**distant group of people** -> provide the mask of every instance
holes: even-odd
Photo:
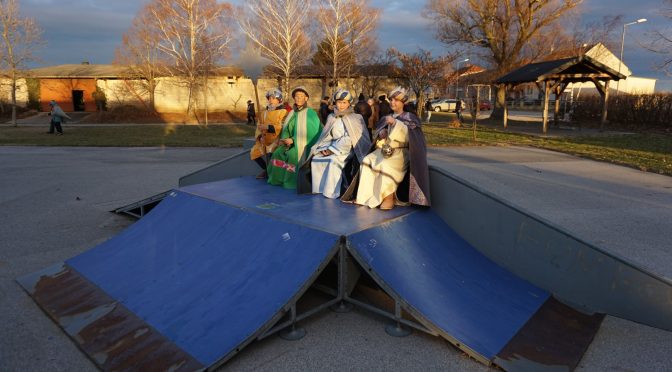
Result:
[[[257,125],[255,144],[251,151],[251,158],[262,168],[257,178],[266,178],[269,184],[295,189],[300,193],[319,193],[328,198],[340,198],[344,201],[386,210],[391,209],[396,205],[412,204],[429,206],[429,179],[426,155],[426,144],[420,121],[414,112],[403,111],[409,96],[404,88],[396,87],[387,96],[382,95],[376,100],[360,94],[355,104],[349,90],[339,89],[330,97],[323,97],[318,112],[308,106],[309,92],[299,85],[290,92],[294,103],[292,107],[284,103],[282,93],[277,88],[266,93],[268,103]],[[250,100],[248,106],[248,122],[256,123],[254,114],[250,115]]]

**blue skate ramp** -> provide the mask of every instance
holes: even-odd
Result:
[[[179,191],[173,191],[151,212],[119,235],[80,255],[66,261],[64,267],[54,271],[54,275],[39,275],[33,279],[19,280],[46,310],[61,307],[61,312],[51,316],[64,322],[77,316],[83,324],[77,327],[61,325],[103,369],[114,369],[133,360],[111,364],[112,353],[90,346],[102,337],[88,337],[80,330],[103,330],[110,320],[110,309],[121,310],[134,319],[135,328],[118,332],[142,335],[149,330],[168,343],[185,353],[187,358],[206,368],[227,357],[271,327],[286,312],[288,304],[302,294],[338,249],[338,236],[248,212]],[[85,309],[74,309],[71,304],[57,304],[61,299],[49,295],[55,288],[66,288],[62,293],[84,291],[81,298],[87,298],[101,290],[104,298]],[[152,346],[147,344],[144,350],[129,352],[128,358],[147,359],[154,357]],[[193,362],[187,369],[200,369]],[[145,321],[145,325],[137,326],[137,320]]]
[[[194,185],[181,188],[181,191],[213,200],[257,213],[265,214],[269,216],[338,235],[348,235],[393,219],[400,216],[411,212],[415,209],[408,207],[399,207],[389,211],[384,211],[344,203],[337,199],[329,199],[319,195],[297,195],[296,191],[268,185],[264,180],[257,180],[252,177],[245,177],[236,179]]]
[[[481,362],[516,371],[531,366],[576,366],[599,326],[599,318],[582,315],[553,299],[550,295],[493,263],[462,239],[431,210],[407,207],[384,211],[344,203],[317,195],[300,195],[249,177],[184,187],[172,192],[151,212],[117,236],[63,263],[19,279],[20,284],[102,370],[197,370],[220,365],[279,322],[341,248],[346,248],[382,288],[431,333],[440,335]]]
[[[515,276],[486,258],[462,239],[432,211],[417,211],[380,226],[350,236],[350,250],[358,261],[386,291],[405,304],[412,315],[428,328],[436,331],[442,336],[472,356],[487,364],[491,363],[497,355],[549,298],[548,293]]]

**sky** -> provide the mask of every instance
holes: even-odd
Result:
[[[115,48],[120,45],[122,35],[129,27],[134,16],[145,2],[138,0],[19,0],[22,15],[34,18],[43,30],[43,37],[47,43],[38,53],[40,60],[31,67],[48,66],[86,61],[97,64],[112,63]],[[586,22],[600,21],[603,16],[624,15],[623,21],[628,22],[647,17],[648,22],[627,27],[624,48],[624,61],[637,76],[661,79],[657,85],[664,90],[672,90],[672,78],[655,69],[664,58],[645,49],[642,45],[647,39],[647,34],[655,29],[667,29],[672,34],[672,21],[660,15],[664,0],[637,0],[637,7],[633,9],[633,0],[584,0],[582,7],[582,20]],[[379,46],[383,49],[394,47],[405,52],[414,52],[420,47],[438,55],[448,53],[447,47],[434,39],[434,33],[430,21],[422,17],[421,12],[425,4],[424,0],[389,1],[371,0],[371,5],[382,10],[378,31]],[[232,4],[241,5],[245,0],[232,0]],[[464,56],[472,59],[468,51],[464,50]],[[617,55],[621,51],[612,51]],[[620,39],[620,29],[617,34]]]

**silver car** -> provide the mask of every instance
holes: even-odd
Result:
[[[431,101],[432,110],[436,112],[455,112],[458,99],[439,99]],[[461,102],[461,109],[464,110],[466,106],[464,101],[460,100]]]

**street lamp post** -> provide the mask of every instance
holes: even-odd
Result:
[[[626,29],[626,27],[632,25],[642,23],[647,21],[647,19],[646,18],[642,18],[635,21],[627,23],[623,25],[622,36],[621,48],[620,52],[619,67],[618,72],[621,73],[621,69],[623,62],[624,44]],[[620,92],[619,88],[620,84],[620,78],[617,82],[617,85],[616,94],[617,96]]]
[[[460,63],[466,62],[470,60],[471,59],[467,58],[465,59],[457,62],[456,75],[456,88],[455,86],[456,94],[456,99],[459,99],[459,75],[460,75],[459,71],[459,67]]]

